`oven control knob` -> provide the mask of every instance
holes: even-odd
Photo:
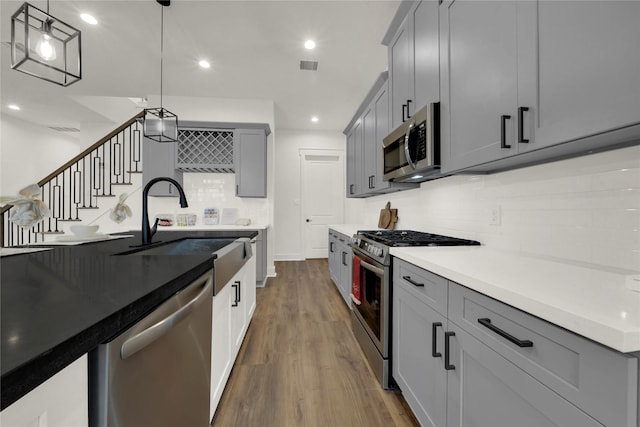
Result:
[[[383,253],[383,249],[381,248],[376,248],[376,254],[377,256],[381,256]]]

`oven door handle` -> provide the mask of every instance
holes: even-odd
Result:
[[[384,276],[384,270],[369,263],[361,259],[360,264],[362,266],[366,269],[378,275],[379,276]]]

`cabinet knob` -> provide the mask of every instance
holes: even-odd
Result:
[[[309,222],[311,222],[311,220],[307,218],[306,220],[307,224]]]

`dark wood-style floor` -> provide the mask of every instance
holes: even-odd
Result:
[[[257,307],[214,419],[212,427],[310,427],[314,426],[333,427],[418,426],[399,392],[383,391],[369,368],[362,352],[351,331],[349,310],[329,277],[327,259],[294,262],[276,262],[277,277],[269,279],[266,287],[257,289]]]

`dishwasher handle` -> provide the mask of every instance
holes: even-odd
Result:
[[[198,285],[202,285],[203,287],[196,297],[167,317],[148,328],[125,341],[122,345],[120,352],[121,359],[124,360],[146,347],[168,332],[178,323],[187,316],[191,314],[200,301],[205,298],[209,298],[212,292],[211,287],[213,282],[210,274],[206,274],[199,282]]]

